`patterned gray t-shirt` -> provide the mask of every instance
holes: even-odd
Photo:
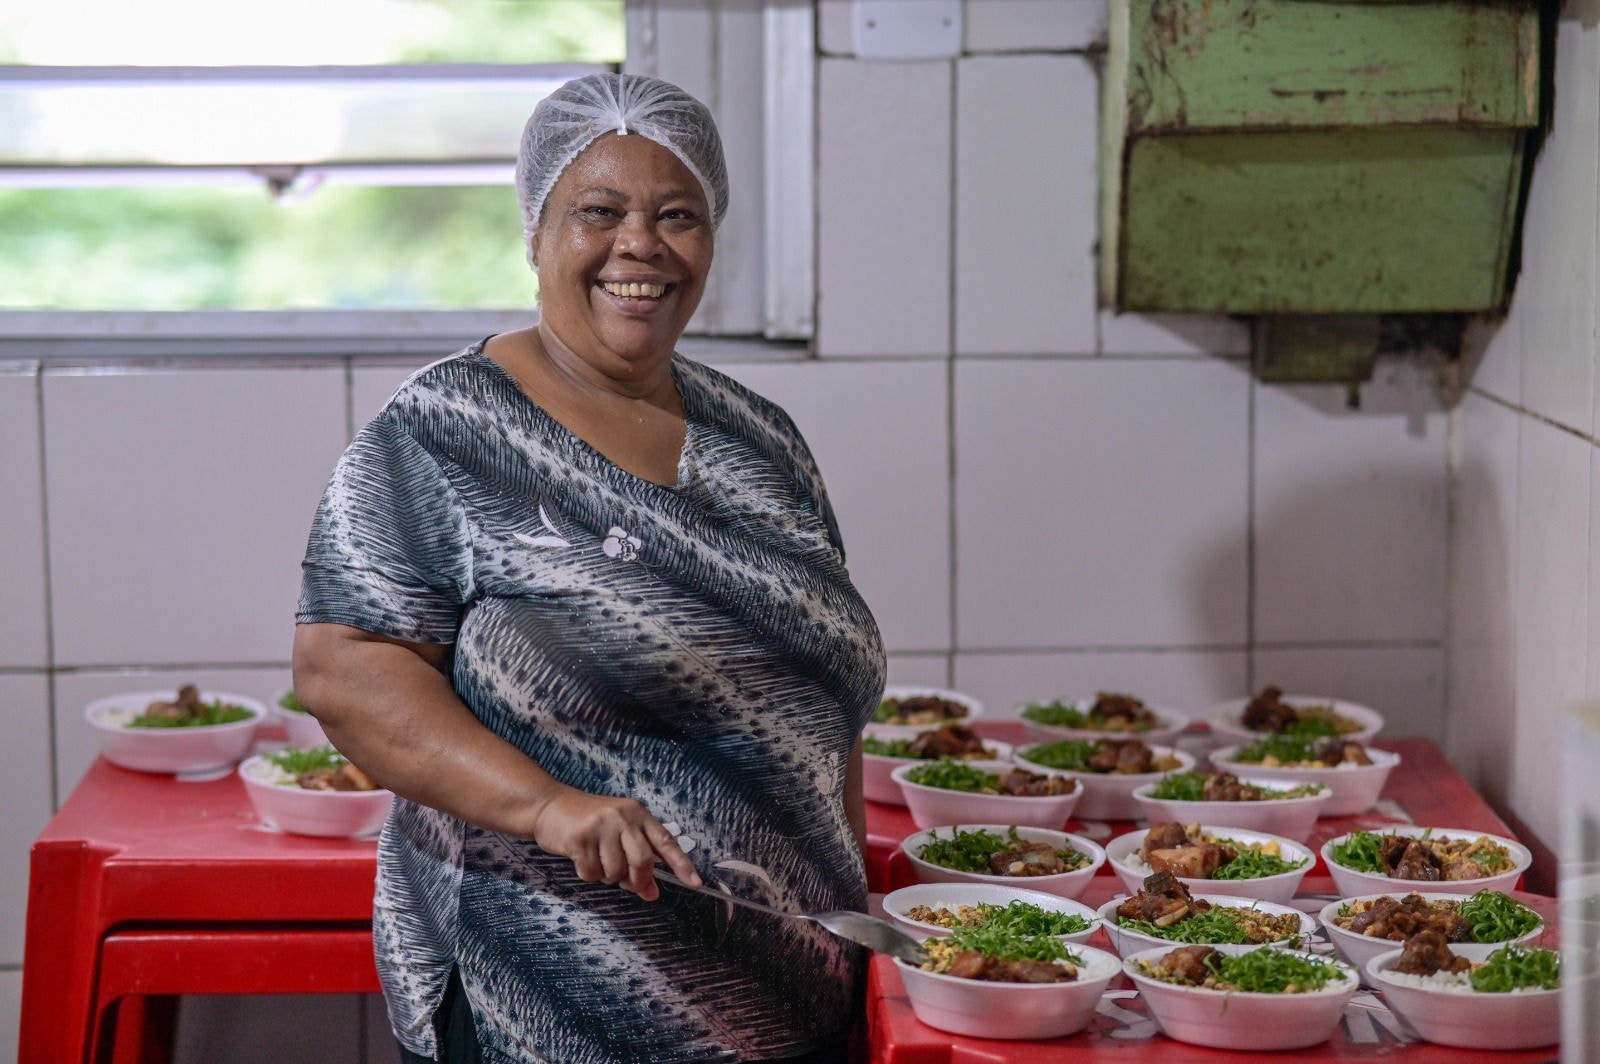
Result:
[[[848,578],[836,526],[812,458],[786,414],[722,374],[679,356],[672,365],[688,424],[677,485],[666,488],[627,474],[567,431],[530,400],[479,344],[416,373],[354,441],[334,471],[310,533],[297,621],[337,623],[420,643],[453,644],[453,686],[482,721],[560,780],[589,792],[637,798],[673,830],[708,882],[794,912],[865,907],[866,877],[841,798],[849,750],[883,688],[885,656],[874,619]],[[610,885],[581,883],[568,860],[400,799],[380,839],[374,927],[377,962],[397,1038],[423,1056],[435,1052],[431,1021],[452,966],[459,967],[488,1061],[575,1064],[723,1062],[795,1055],[840,1037],[849,1023],[864,964],[858,950],[808,922],[776,919],[666,886],[655,904]]]

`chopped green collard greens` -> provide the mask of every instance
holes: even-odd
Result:
[[[1493,951],[1482,965],[1476,966],[1471,970],[1469,978],[1472,988],[1480,992],[1503,993],[1521,989],[1535,989],[1554,990],[1560,987],[1560,956],[1555,950],[1508,945]]]
[[[1541,924],[1541,918],[1534,910],[1501,892],[1482,890],[1460,903],[1458,912],[1470,927],[1470,936],[1473,941],[1487,943],[1508,941],[1531,932]]]
[[[337,770],[348,761],[329,743],[317,747],[304,749],[288,748],[265,755],[266,760],[285,773],[296,776],[303,773],[326,769]]]

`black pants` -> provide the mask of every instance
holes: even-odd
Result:
[[[476,1039],[473,1016],[457,970],[452,969],[442,1002],[432,1018],[440,1056],[431,1060],[410,1051],[403,1046],[399,1047],[402,1064],[481,1064],[480,1049]],[[851,1048],[846,1042],[836,1046],[799,1057],[783,1058],[782,1064],[849,1064],[853,1057]]]

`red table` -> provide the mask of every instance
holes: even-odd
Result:
[[[376,846],[372,840],[320,839],[283,834],[261,826],[236,774],[205,783],[132,772],[98,760],[36,841],[31,856],[18,1060],[34,1064],[81,1064],[118,1043],[120,1060],[145,1041],[143,996],[203,993],[366,992],[378,990],[370,939]],[[107,1014],[120,996],[126,1007]],[[157,1052],[163,1038],[148,1039]]]
[[[1156,1034],[1131,983],[1118,976],[1087,1030],[1066,1038],[1041,1041],[998,1041],[963,1037],[931,1029],[916,1020],[892,960],[874,956],[868,981],[868,1026],[874,1064],[1044,1064],[1070,1057],[1084,1062],[1159,1060],[1166,1064],[1212,1064],[1221,1060],[1260,1061],[1271,1054],[1235,1053],[1187,1045]],[[1377,828],[1396,821],[1395,811],[1415,824],[1471,829],[1513,838],[1511,831],[1453,768],[1434,744],[1424,739],[1378,739],[1372,745],[1401,753],[1403,765],[1391,775],[1376,811],[1362,816],[1319,820],[1308,842],[1315,851],[1327,840],[1353,830]],[[1486,1055],[1417,1042],[1404,1043],[1388,1014],[1371,995],[1359,995],[1344,1024],[1327,1044],[1292,1053],[1294,1059],[1398,1059],[1407,1064],[1463,1064]],[[916,882],[910,865],[898,848],[902,839],[917,830],[906,809],[868,802],[869,876],[876,890],[890,890]],[[1102,868],[1081,900],[1095,907],[1123,891],[1111,869]],[[1302,884],[1300,895],[1337,894],[1321,858]],[[1527,1052],[1497,1051],[1491,1055],[1498,1064],[1555,1061],[1555,1048]],[[1556,928],[1556,898],[1518,894]],[[997,739],[1022,742],[1021,727],[992,721],[979,729]],[[1104,825],[1111,838],[1140,826],[1131,821]],[[1111,949],[1098,933],[1090,945]],[[1086,825],[1068,823],[1068,830],[1079,831]]]
[[[101,760],[96,763],[37,840],[32,850],[18,1059],[29,1064],[80,1064],[116,1049],[120,1061],[148,1045],[159,1060],[163,1039],[145,1028],[144,997],[196,993],[374,992],[378,989],[369,946],[376,845],[370,840],[315,839],[272,832],[260,825],[236,774],[207,783],[125,771]],[[1094,1048],[1087,1035],[1042,1044],[984,1042],[935,1032],[915,1021],[893,968],[877,960],[873,965],[868,999],[874,1060],[886,1064],[1027,1063],[1066,1045]],[[1511,833],[1427,740],[1396,740],[1376,744],[1402,753],[1404,771],[1395,772],[1385,793],[1418,823]],[[913,881],[898,844],[914,827],[905,809],[868,803],[870,889],[879,894]],[[1215,1054],[1162,1040],[1162,1060],[1216,1060]],[[1319,824],[1319,840],[1384,818],[1351,818]],[[1105,869],[1084,899],[1102,902],[1116,890],[1115,877]],[[1150,1052],[1152,1043],[1113,1042],[1108,1034],[1099,1056],[1117,1049]],[[1320,868],[1306,880],[1306,892],[1331,892],[1332,882]],[[1436,1059],[1425,1046],[1389,1047],[1420,1063]],[[1551,1057],[1500,1053],[1495,1060],[1510,1064]],[[986,727],[998,738],[1008,737],[999,723]]]

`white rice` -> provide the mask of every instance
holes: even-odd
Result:
[[[1400,972],[1386,968],[1382,973],[1386,980],[1398,984],[1425,990],[1455,994],[1491,994],[1474,990],[1470,983],[1469,972],[1449,973],[1442,971],[1426,976]],[[1505,992],[1492,992],[1496,997],[1508,994],[1549,993],[1538,987],[1524,987]]]

